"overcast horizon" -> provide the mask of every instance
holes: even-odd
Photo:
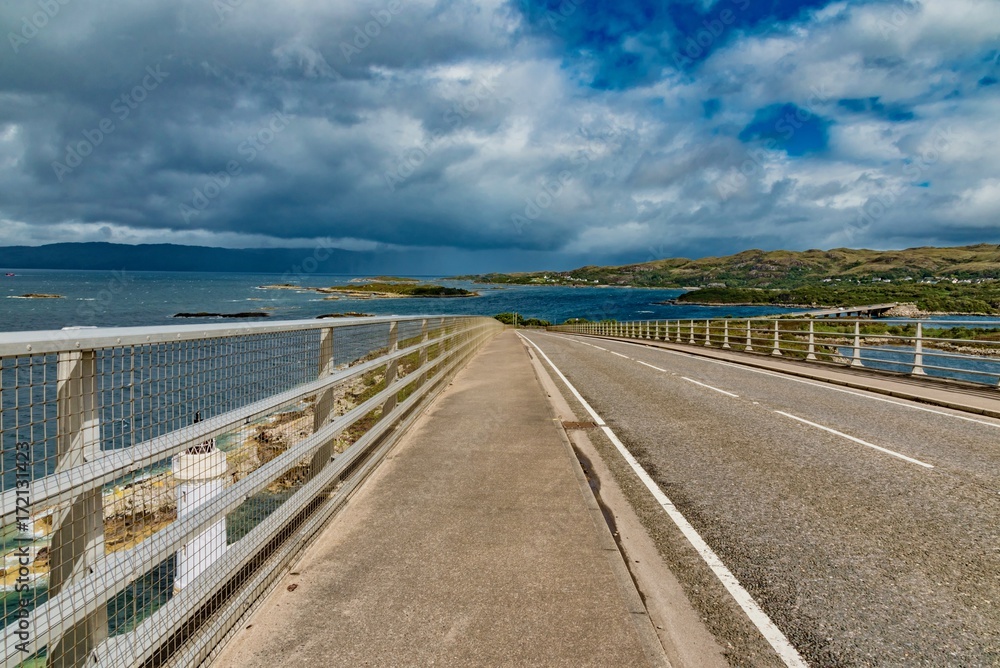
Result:
[[[1000,242],[1000,3],[982,0],[908,2],[796,0],[705,0],[609,3],[592,0],[301,2],[266,5],[242,1],[126,3],[17,0],[0,6],[5,43],[0,50],[0,245],[38,245],[61,242],[168,243],[236,248],[329,246],[366,251],[411,251],[440,257],[441,271],[555,269],[763,250],[847,247],[882,249]]]

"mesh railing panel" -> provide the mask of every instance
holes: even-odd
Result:
[[[103,332],[32,338],[30,332],[0,341],[0,410],[0,488],[4,500],[3,551],[5,665],[163,664],[189,643],[249,583],[349,473],[368,456],[362,449],[427,391],[429,378],[440,379],[503,326],[492,319],[469,317],[418,317],[354,322],[250,327],[200,335],[187,329],[121,331],[110,346]]]

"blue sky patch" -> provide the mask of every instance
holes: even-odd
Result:
[[[830,122],[792,103],[772,105],[756,111],[753,121],[738,134],[739,139],[745,143],[762,142],[770,149],[784,150],[789,156],[798,157],[824,151],[828,145],[828,130]]]
[[[871,114],[895,122],[903,122],[912,120],[916,117],[912,111],[898,104],[884,105],[878,96],[866,98],[850,98],[838,100],[838,106],[851,112],[859,114]]]

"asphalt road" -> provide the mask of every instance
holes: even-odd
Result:
[[[1000,421],[626,343],[532,332],[527,334],[591,404],[809,664],[817,666],[1000,666]],[[680,568],[678,574],[692,599],[709,594]],[[713,629],[727,643],[726,628]]]

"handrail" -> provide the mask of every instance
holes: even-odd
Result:
[[[66,496],[106,484],[126,474],[135,472],[156,461],[183,451],[188,447],[232,430],[234,426],[261,416],[279,406],[285,405],[343,383],[381,366],[392,360],[398,360],[424,348],[421,343],[335,373],[329,376],[243,407],[168,433],[98,459],[33,482],[31,496],[33,503],[55,503],[66,500]],[[9,489],[0,494],[0,520],[6,524],[13,519],[17,505],[17,489]],[[459,334],[451,334],[444,337],[450,340]]]
[[[503,325],[491,318],[467,316],[407,316],[314,321],[0,333],[0,434],[3,444],[1,504],[6,563],[23,558],[21,604],[4,622],[3,666],[14,666],[40,651],[60,665],[124,665],[181,650],[237,623],[246,606],[224,606],[226,613],[206,620],[200,611],[220,591],[250,601],[261,592],[228,590],[251,567],[253,582],[272,582],[284,562],[259,555],[296,552],[310,535],[293,529],[317,512],[333,487],[350,488],[384,451],[382,443]],[[169,635],[181,629],[188,635],[175,647]],[[303,525],[319,529],[318,519]]]
[[[747,318],[719,318],[585,322],[549,327],[549,330],[611,337],[663,340],[682,344],[721,348],[748,354],[779,356],[819,364],[867,368],[871,371],[924,377],[941,381],[962,381],[996,387],[1000,382],[1000,338],[955,338],[927,334],[927,330],[975,329],[1000,331],[1000,322],[963,320],[901,319],[751,317]]]

